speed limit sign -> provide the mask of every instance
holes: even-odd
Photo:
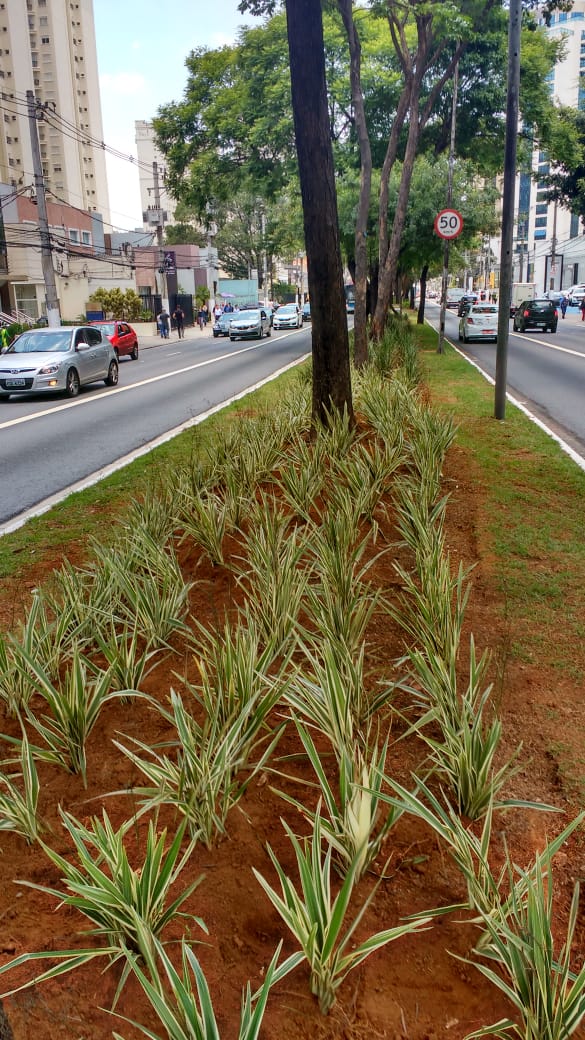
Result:
[[[461,215],[457,210],[451,209],[445,209],[437,214],[434,223],[434,227],[437,234],[444,239],[454,239],[463,231],[463,219]]]

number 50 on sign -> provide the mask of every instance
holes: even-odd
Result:
[[[434,224],[435,231],[442,239],[454,239],[463,231],[463,219],[461,215],[457,210],[451,209],[445,209],[438,213],[435,219]]]

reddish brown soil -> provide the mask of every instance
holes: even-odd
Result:
[[[516,636],[512,623],[504,618],[484,525],[484,494],[469,457],[454,448],[445,469],[445,489],[451,493],[446,540],[454,562],[476,563],[466,625],[480,647],[494,650],[492,676],[504,726],[502,759],[523,740],[522,768],[506,788],[507,796],[552,802],[567,812],[567,816],[516,811],[497,817],[493,861],[501,856],[503,832],[518,864],[529,864],[534,852],[577,811],[553,750],[557,746],[581,747],[585,723],[583,689],[560,683],[542,660],[529,665],[516,661],[508,651]],[[271,992],[262,1033],[267,1040],[407,1038],[413,1040],[461,1039],[472,1030],[506,1015],[510,1009],[478,971],[449,955],[467,956],[478,934],[462,915],[449,915],[423,934],[398,940],[370,957],[343,985],[332,1013],[323,1018],[309,990],[306,966],[301,965]],[[295,947],[251,872],[253,865],[276,883],[266,851],[267,840],[296,880],[293,854],[278,819],[283,815],[299,830],[303,823],[270,789],[275,777],[262,774],[228,818],[228,835],[211,851],[197,847],[184,881],[205,877],[187,903],[188,910],[204,919],[210,933],[207,939],[194,924],[186,931],[195,943],[211,991],[222,1037],[236,1038],[241,990],[249,978],[256,987],[281,937],[289,954]],[[111,743],[119,733],[154,741],[164,736],[158,716],[139,702],[124,704],[108,704],[90,740],[87,791],[79,778],[54,767],[40,766],[42,786],[41,812],[48,826],[47,840],[62,853],[68,848],[56,814],[58,805],[85,821],[104,804],[117,825],[133,813],[132,796],[102,800],[105,793],[129,787],[132,769]],[[399,923],[403,916],[462,899],[465,887],[446,850],[423,824],[405,816],[387,840],[376,871],[359,885],[355,906],[369,893],[384,862],[389,861],[374,900],[359,929],[358,938]],[[0,960],[3,964],[25,951],[63,949],[86,945],[85,922],[75,911],[60,909],[49,896],[19,884],[19,878],[59,888],[59,875],[40,849],[7,832],[1,836]],[[37,986],[4,1000],[16,1040],[107,1040],[115,1028],[128,1040],[139,1033],[107,1014],[119,977],[118,967],[102,972],[99,961],[62,979]],[[195,581],[190,606],[197,621],[213,627],[239,595],[227,568],[211,568],[192,545],[181,548],[185,577]],[[381,611],[370,626],[368,663],[371,680],[397,678],[395,662],[404,645],[399,631]],[[582,840],[576,836],[555,859],[558,926],[561,935],[575,880],[583,876],[585,858]],[[0,602],[0,623],[6,627],[25,604],[29,590],[43,581],[61,559],[46,559],[4,586]],[[162,700],[178,681],[175,673],[194,670],[178,642],[176,655],[159,664],[146,683],[147,691]],[[391,746],[387,772],[405,784],[423,757],[419,742],[395,740]],[[118,1010],[165,1035],[136,983],[128,983]],[[369,576],[391,599],[399,592],[390,552],[376,562]],[[31,965],[0,978],[0,992],[33,975]],[[299,751],[291,728],[277,748],[277,758]],[[396,739],[404,732],[404,722],[388,714],[385,722]],[[128,840],[143,848],[145,825],[140,825]],[[584,931],[575,950],[576,967],[582,966]],[[380,510],[379,521],[389,542],[395,537]],[[170,812],[159,820],[173,829],[175,823]],[[165,937],[178,937],[181,927],[174,925]],[[3,729],[15,733],[15,725],[5,719]],[[311,774],[297,763],[299,775]]]

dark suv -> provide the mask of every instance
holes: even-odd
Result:
[[[548,299],[534,299],[521,302],[516,309],[513,321],[513,329],[517,332],[523,332],[530,328],[540,329],[547,331],[556,332],[558,321],[558,312],[555,302]]]

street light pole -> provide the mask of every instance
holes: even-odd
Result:
[[[516,172],[516,157],[519,111],[521,25],[522,5],[521,0],[510,0],[509,10],[508,61],[508,75],[503,193],[498,328],[498,335],[496,356],[495,399],[495,419],[505,419],[508,343],[509,339],[510,305],[512,287],[514,211]]]
[[[447,208],[450,208],[452,201],[452,195],[455,153],[456,115],[458,81],[458,62],[456,62],[453,75],[453,91],[451,121],[450,144],[448,167]],[[441,300],[439,324],[439,338],[437,352],[441,354],[444,350],[446,303],[449,265],[449,253],[450,241],[446,238],[444,246]]]
[[[32,90],[27,90],[26,94],[31,144],[35,189],[41,246],[41,260],[46,297],[47,323],[49,327],[60,327],[61,321],[59,302],[57,292],[52,250],[47,211],[44,180],[37,129],[37,104]]]

